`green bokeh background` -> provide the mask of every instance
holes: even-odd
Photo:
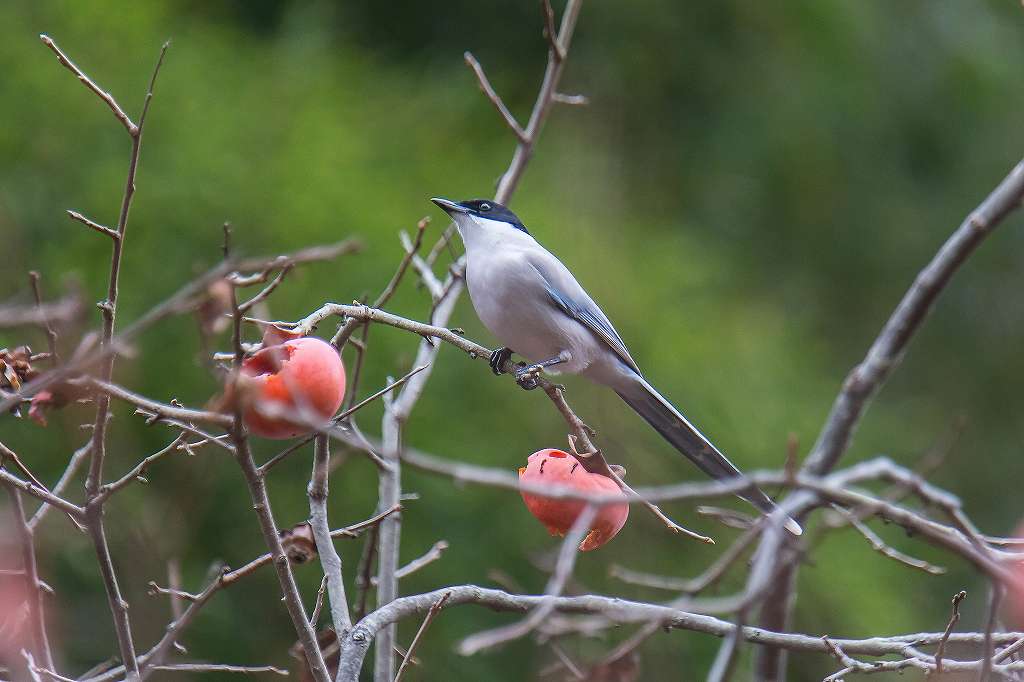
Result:
[[[808,0],[787,2],[646,0],[584,5],[562,90],[588,95],[588,108],[556,107],[512,205],[538,239],[560,256],[604,307],[648,375],[744,469],[779,466],[789,432],[809,448],[847,371],[858,361],[919,268],[1020,156],[1024,11],[1009,2]],[[161,42],[173,39],[147,125],[122,278],[120,322],[129,321],[219,258],[221,222],[232,221],[237,251],[256,256],[358,235],[364,254],[295,271],[270,301],[272,317],[295,320],[327,301],[347,301],[380,291],[401,255],[396,233],[429,214],[431,242],[445,225],[428,196],[489,196],[514,144],[462,61],[463,50],[473,50],[516,115],[525,121],[546,59],[536,2],[118,2],[44,1],[0,4],[0,233],[4,256],[0,298],[29,300],[26,272],[39,269],[49,295],[77,286],[97,300],[105,289],[110,245],[63,215],[66,207],[115,224],[130,146],[107,109],[60,67],[36,36],[46,31],[135,116]],[[956,493],[985,532],[1008,534],[1018,521],[1024,328],[1021,218],[1013,215],[958,275],[861,426],[844,464],[883,453],[911,466],[966,417],[963,436],[933,480]],[[165,582],[167,560],[181,559],[187,589],[198,589],[212,560],[238,566],[264,549],[239,470],[221,452],[165,460],[110,505],[108,530],[140,649],[156,641],[169,617],[166,601],[145,596],[147,581]],[[882,558],[851,530],[833,533],[801,573],[795,630],[849,637],[943,629],[952,592],[969,590],[961,628],[980,628],[987,586],[970,568],[887,526],[871,524],[894,545],[950,568],[943,577],[929,577]],[[414,559],[442,537],[452,543],[444,558],[401,583],[405,594],[466,582],[492,585],[488,571],[502,570],[531,592],[543,589],[545,575],[530,562],[557,547],[512,493],[469,487],[407,469],[403,488],[419,495],[405,513],[401,560]],[[407,429],[407,443],[443,456],[516,470],[535,449],[564,444],[564,425],[543,396],[523,392],[446,348]],[[117,650],[90,544],[53,513],[38,537],[42,576],[58,589],[49,617],[63,672],[77,674]],[[195,659],[287,666],[294,636],[269,569],[217,595],[183,640]],[[591,591],[628,598],[665,598],[606,577],[611,563],[668,575],[693,576],[717,556],[735,533],[697,515],[690,504],[669,504],[673,517],[720,540],[714,549],[676,538],[639,510],[612,544],[579,558],[578,581]],[[418,653],[425,663],[414,679],[531,680],[554,656],[528,640],[466,659],[452,652],[460,637],[511,618],[461,606],[438,617]],[[202,405],[219,387],[202,364],[195,322],[187,317],[164,321],[139,340],[137,358],[119,362],[115,380],[157,398]],[[570,398],[636,485],[698,478],[696,473],[609,392],[569,378]],[[83,439],[89,408],[72,407],[53,415],[49,428],[5,417],[0,437],[50,481]],[[719,642],[701,634],[675,632],[655,635],[640,651],[644,681],[703,678]],[[372,465],[355,455],[331,478],[333,526],[370,515],[377,493]],[[116,476],[173,436],[116,406],[107,471]],[[397,330],[373,328],[362,396],[410,368],[417,340]],[[269,486],[281,527],[307,518],[308,452],[275,470]],[[568,639],[563,646],[578,662],[594,661],[631,632],[625,627],[597,640]],[[409,278],[388,308],[424,319],[430,302]],[[836,667],[826,656],[794,656],[791,679],[818,679]],[[464,299],[451,321],[483,344],[494,345]],[[4,332],[0,345],[46,345],[35,331]],[[296,569],[309,603],[321,579],[316,565]],[[339,543],[350,581],[360,541]],[[374,406],[359,421],[377,433],[381,408]],[[743,585],[737,570],[718,589],[725,594]],[[278,443],[256,441],[259,457],[277,452]],[[407,644],[418,623],[402,625],[399,641]],[[750,675],[748,647],[738,677]]]

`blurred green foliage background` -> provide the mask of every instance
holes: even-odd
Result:
[[[1024,12],[1010,2],[801,0],[788,2],[645,0],[584,5],[562,90],[587,94],[588,108],[556,107],[512,205],[539,240],[562,257],[611,316],[645,372],[743,468],[778,467],[791,431],[809,448],[847,371],[858,360],[921,265],[1022,154]],[[26,272],[39,269],[50,296],[76,284],[97,300],[106,288],[108,241],[66,219],[65,207],[114,225],[130,145],[108,110],[58,65],[36,36],[45,31],[135,116],[161,42],[173,39],[148,120],[122,278],[122,325],[218,260],[223,220],[233,222],[237,251],[256,256],[354,236],[365,242],[363,255],[295,271],[270,301],[272,317],[295,320],[329,300],[344,302],[380,291],[401,255],[396,233],[431,215],[430,242],[446,224],[426,198],[489,196],[514,143],[462,62],[463,50],[473,51],[512,110],[525,122],[547,55],[536,1],[517,2],[128,2],[44,0],[0,3],[0,232],[4,253],[0,298],[29,300]],[[1024,232],[1017,214],[960,272],[862,425],[844,464],[882,453],[911,466],[967,417],[963,436],[933,480],[955,493],[986,532],[1010,534],[1021,515],[1024,306]],[[145,596],[147,581],[165,582],[167,560],[182,560],[186,589],[197,589],[216,558],[236,567],[264,550],[239,469],[219,451],[166,460],[110,505],[108,529],[140,648],[156,641],[169,617],[166,601]],[[851,530],[833,533],[801,573],[795,630],[848,637],[943,629],[952,592],[968,589],[963,628],[981,627],[987,586],[970,569],[892,528],[873,524],[895,546],[950,568],[945,577],[927,577],[878,556]],[[401,558],[411,560],[441,537],[452,544],[442,560],[402,582],[403,594],[459,583],[493,584],[487,572],[498,569],[535,592],[546,578],[530,561],[557,546],[512,493],[467,487],[407,469],[403,487],[418,494],[405,515]],[[533,450],[563,445],[565,426],[542,395],[523,392],[446,348],[407,430],[409,444],[444,456],[516,470]],[[79,673],[117,649],[90,544],[53,513],[39,536],[42,575],[57,589],[49,619],[64,672]],[[219,594],[183,640],[196,659],[286,665],[294,636],[269,569]],[[597,593],[649,599],[666,596],[607,578],[610,564],[683,577],[702,571],[734,534],[682,505],[667,505],[680,522],[720,539],[713,549],[671,536],[639,508],[615,542],[579,560],[578,581]],[[510,618],[462,606],[438,617],[419,653],[425,664],[416,679],[532,680],[553,654],[525,640],[469,659],[452,653],[457,639]],[[137,358],[119,362],[115,380],[152,396],[201,406],[219,387],[200,361],[197,326],[187,317],[162,322],[139,341]],[[570,398],[636,485],[698,478],[698,474],[608,392],[570,378]],[[90,408],[72,407],[54,415],[48,428],[4,418],[0,437],[50,481],[84,439]],[[644,681],[703,678],[719,642],[701,634],[659,632],[641,651]],[[337,527],[369,516],[377,499],[374,469],[355,455],[332,477],[331,517]],[[122,472],[174,436],[116,406],[108,475]],[[410,368],[417,340],[397,330],[373,328],[362,396]],[[281,527],[307,518],[308,452],[275,470],[269,484]],[[564,647],[578,662],[594,661],[630,632],[624,628],[601,640],[569,640]],[[389,308],[410,317],[425,318],[430,300],[409,278]],[[836,666],[826,656],[796,656],[791,679],[818,679]],[[451,322],[484,344],[494,344],[464,299]],[[0,333],[0,346],[46,344],[35,331]],[[321,577],[313,564],[296,570],[310,604]],[[362,542],[340,542],[350,580]],[[365,430],[377,432],[379,406],[359,419]],[[743,585],[741,569],[719,586],[723,594]],[[280,444],[258,440],[258,455],[268,457]],[[418,623],[404,623],[399,640],[408,643]]]

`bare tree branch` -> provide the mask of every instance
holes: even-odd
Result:
[[[66,212],[71,219],[81,223],[100,233],[105,235],[116,241],[121,239],[121,235],[118,231],[95,222],[86,217],[82,214],[73,210],[66,210]]]
[[[589,531],[600,508],[588,504],[580,513],[561,544],[555,566],[545,589],[544,601],[524,619],[516,623],[475,634],[463,640],[456,649],[459,653],[467,656],[512,640],[526,636],[550,615],[555,609],[555,598],[561,596],[574,568],[580,544]]]
[[[30,481],[23,480],[0,468],[0,483],[14,486],[45,503],[56,507],[67,513],[77,520],[84,520],[86,510],[56,495],[38,487]]]
[[[252,674],[269,673],[288,677],[289,671],[273,666],[243,666],[223,664],[180,663],[164,665],[152,666],[152,670],[200,673],[208,672],[223,673]]]
[[[333,244],[310,247],[290,254],[225,261],[207,271],[182,287],[168,298],[151,308],[113,337],[108,345],[74,359],[39,376],[21,387],[18,391],[3,396],[0,400],[0,412],[4,412],[19,404],[28,397],[57,383],[80,374],[89,367],[121,352],[141,333],[156,323],[170,316],[192,310],[210,284],[237,270],[256,270],[270,268],[282,268],[289,264],[297,265],[334,259],[341,256],[357,252],[362,246],[357,240],[347,239]],[[39,312],[28,312],[34,325],[41,321]]]
[[[91,445],[91,440],[75,451],[70,458],[68,464],[60,478],[53,488],[51,492],[54,497],[59,497],[63,495],[64,491],[70,484],[80,466],[88,456]],[[29,528],[34,531],[38,526],[47,514],[52,505],[44,501],[37,510],[28,523]]]
[[[4,484],[11,502],[13,514],[14,530],[20,545],[26,589],[25,593],[28,606],[30,627],[32,632],[34,656],[38,658],[44,668],[56,671],[46,628],[43,593],[43,584],[39,577],[33,532],[26,522],[24,507],[19,489],[6,481]]]
[[[288,558],[284,551],[273,514],[264,478],[255,464],[249,444],[240,406],[235,402],[230,433],[235,449],[236,459],[244,475],[265,542],[270,552],[277,574],[282,596],[300,643],[313,679],[317,682],[329,682],[330,678],[319,646],[316,634],[309,622]],[[242,316],[237,300],[237,289],[233,285],[231,292],[232,322],[232,343],[234,348],[233,369],[236,377],[241,368],[244,354],[241,339]]]
[[[913,336],[920,327],[938,297],[962,264],[1007,215],[1020,206],[1024,193],[1024,161],[1018,163],[995,189],[960,225],[916,278],[869,349],[863,361],[851,370],[834,402],[816,442],[804,465],[804,471],[820,475],[830,472],[848,448],[856,426],[874,394],[879,390],[899,362]],[[782,628],[790,607],[779,606],[786,602],[791,603],[789,596],[792,580],[783,575],[774,589],[770,590],[775,605],[769,609],[780,615],[774,619],[762,620],[762,625],[771,628]],[[784,658],[763,650],[757,665],[758,674],[785,679]],[[779,561],[771,552],[763,551],[758,554],[763,565]],[[802,497],[790,503],[795,508],[805,501]]]
[[[40,39],[56,56],[61,65],[73,73],[83,85],[96,94],[106,104],[132,137],[136,137],[140,134],[139,127],[134,124],[110,93],[103,90],[83,72],[66,56],[49,36],[41,34]]]
[[[868,351],[864,360],[851,371],[834,403],[826,422],[805,464],[806,470],[819,475],[830,471],[846,450],[859,419],[871,398],[898,364],[903,352],[930,311],[935,301],[961,265],[1010,212],[1019,207],[1024,194],[1024,161],[1018,163],[989,196],[968,216],[916,278]]]
[[[82,310],[82,304],[78,296],[72,296],[50,303],[35,304],[30,306],[13,303],[0,304],[0,329],[31,325],[47,326],[52,323],[66,322],[76,319]]]
[[[526,143],[529,139],[526,133],[491,85],[481,65],[471,52],[466,51],[464,55],[464,60],[476,76],[479,86],[501,116],[506,124],[521,143]]]
[[[182,432],[169,444],[160,450],[144,459],[130,471],[116,481],[102,486],[96,499],[99,503],[103,503],[114,493],[139,479],[147,470],[150,465],[172,452],[178,449],[180,444],[187,438],[187,434]]]
[[[953,629],[960,620],[959,605],[965,599],[967,595],[966,591],[961,591],[952,597],[952,614],[940,641],[935,656],[935,668],[936,672],[942,672],[942,663],[945,647],[952,633]]]
[[[308,488],[310,511],[310,522],[321,563],[328,585],[332,622],[336,633],[342,636],[352,627],[342,573],[342,562],[331,537],[327,511],[328,485],[328,476],[330,460],[329,441],[326,435],[320,435],[315,439],[313,469]]]
[[[348,637],[349,644],[342,649],[340,669],[347,676],[341,679],[355,679],[367,650],[376,634],[388,624],[424,613],[446,592],[452,593],[442,608],[472,603],[500,612],[527,613],[551,598],[545,595],[513,595],[506,592],[472,585],[459,585],[401,598],[367,616],[354,626]],[[711,616],[696,614],[666,606],[593,595],[554,598],[555,610],[562,613],[597,613],[617,624],[661,622],[668,628],[698,632],[724,638],[735,630],[736,625]],[[914,647],[937,645],[942,639],[944,633],[917,633],[887,637],[873,637],[865,639],[831,639],[849,654],[873,656],[910,655]],[[760,646],[779,647],[792,651],[832,653],[821,637],[795,633],[780,633],[747,626],[742,628],[743,640]],[[951,634],[947,640],[952,643],[979,645],[984,643],[984,633]],[[1010,645],[1021,637],[1023,633],[993,633],[993,643],[1002,646]],[[956,669],[978,670],[981,666],[981,660],[957,664]],[[1024,669],[1023,663],[1002,669]]]
[[[57,340],[58,336],[45,310],[40,310],[43,317],[41,324],[47,336],[48,348],[51,360],[55,364],[60,361],[57,345]],[[30,285],[33,293],[35,304],[37,309],[42,309],[44,305],[40,282],[41,276],[39,272],[30,270],[29,275]],[[0,320],[4,317],[0,312]]]
[[[873,549],[883,555],[910,567],[921,570],[932,575],[940,575],[946,572],[945,568],[933,565],[925,561],[912,557],[889,546],[873,531],[853,514],[842,507],[835,507],[843,516],[868,542]]]

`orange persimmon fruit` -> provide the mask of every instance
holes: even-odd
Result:
[[[585,493],[623,495],[617,483],[607,476],[587,471],[575,456],[557,449],[543,449],[529,456],[527,466],[519,469],[520,481],[536,485],[565,486]],[[521,491],[521,495],[528,509],[548,530],[552,535],[563,535],[569,531],[586,506],[586,502],[579,500],[553,499],[531,492]],[[579,546],[580,551],[590,551],[604,545],[620,531],[628,517],[629,503],[623,502],[604,505],[598,511],[591,524],[590,530]]]

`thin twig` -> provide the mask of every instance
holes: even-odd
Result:
[[[1024,194],[1024,161],[1018,163],[996,188],[963,222],[916,278],[869,350],[864,360],[852,370],[845,381],[819,437],[808,458],[807,471],[820,474],[829,471],[845,450],[860,417],[870,399],[896,366],[904,350],[926,317],[939,295],[965,260],[1010,212],[1019,207]]]
[[[0,468],[4,467],[7,461],[12,462],[19,471],[36,486],[45,491],[50,492],[28,468],[16,453],[0,441]]]
[[[88,458],[91,445],[91,440],[75,451],[69,459],[68,464],[57,483],[54,486],[51,492],[55,497],[61,497],[66,489],[70,484],[81,464]],[[35,530],[53,506],[44,502],[37,510],[28,523],[30,529]]]
[[[571,408],[564,396],[564,388],[541,378],[537,381],[573,432],[570,441],[574,453],[588,471],[606,476],[612,479],[624,493],[640,497],[642,505],[664,524],[669,531],[697,540],[705,544],[716,544],[712,538],[687,529],[669,518],[656,504],[639,496],[612,468],[605,459],[602,452],[591,441],[592,430]],[[577,450],[576,443],[577,439],[582,444],[583,452]]]
[[[12,303],[0,304],[0,329],[12,328],[29,325],[42,325],[57,322],[65,322],[75,319],[82,310],[82,303],[78,297],[70,296],[55,302],[49,303],[35,304],[28,306]],[[27,392],[19,391],[4,399],[2,411],[8,410],[23,399]],[[31,386],[31,382],[22,387]]]
[[[413,255],[411,261],[411,265],[419,276],[421,285],[426,287],[431,297],[432,301],[437,301],[442,297],[443,285],[438,279],[425,259],[417,255]],[[403,248],[407,251],[411,250],[414,245],[407,233],[403,230],[400,234],[400,238]]]
[[[402,508],[398,506],[383,511],[364,521],[342,528],[331,531],[331,538],[345,537],[350,538],[356,538],[368,528],[376,528],[381,521]],[[257,569],[270,563],[273,558],[269,552],[260,556],[237,569],[226,572],[223,577],[224,586],[230,585],[253,572]]]
[[[39,272],[34,270],[29,272],[30,285],[32,290],[36,307],[40,312],[42,319],[41,323],[47,337],[48,348],[52,364],[58,364],[60,360],[57,345],[58,334],[53,327],[49,318],[45,311],[40,282],[41,276]]]
[[[749,615],[748,609],[743,609],[737,613],[735,626],[732,632],[726,638],[716,655],[708,674],[708,682],[727,682],[732,676],[744,642],[742,637],[743,627],[748,621]]]
[[[424,234],[431,221],[430,216],[425,216],[418,221],[414,240],[411,245],[407,246],[403,243],[405,253],[390,281],[374,302],[373,307],[378,308],[386,304],[391,299],[404,276],[411,262],[416,256],[421,248]]]
[[[428,268],[433,266],[442,252],[446,249],[451,249],[451,241],[456,231],[455,224],[451,223],[444,231],[435,244],[428,253],[424,260]],[[452,256],[453,260],[456,260],[454,253]],[[438,284],[440,288],[440,282]]]
[[[585,106],[589,104],[589,99],[587,96],[580,94],[568,94],[557,92],[553,94],[553,101],[562,104],[573,106]]]
[[[361,620],[366,615],[369,590],[373,578],[371,574],[373,570],[378,542],[379,526],[374,525],[364,544],[357,569],[355,581],[356,590],[354,617],[356,621]]]
[[[565,536],[560,548],[555,567],[546,587],[542,603],[525,618],[517,623],[474,634],[460,642],[456,649],[463,655],[471,655],[481,650],[525,636],[535,628],[555,610],[555,598],[561,596],[574,567],[580,543],[590,530],[599,508],[589,505],[582,510]]]
[[[696,594],[717,583],[726,573],[731,566],[735,565],[746,549],[752,544],[759,534],[760,528],[755,526],[747,530],[728,547],[701,575],[691,579],[682,579],[639,572],[614,564],[609,569],[610,576],[631,584],[679,592],[688,595]]]
[[[61,65],[70,71],[89,89],[104,101],[132,137],[137,137],[140,133],[139,127],[134,124],[110,93],[103,90],[83,72],[66,56],[49,36],[41,34],[40,39],[56,56]]]
[[[448,549],[449,543],[444,540],[439,540],[423,555],[411,561],[407,564],[399,568],[396,573],[398,578],[404,578],[420,570],[426,566],[440,559],[444,551]]]
[[[0,483],[14,485],[23,491],[49,505],[55,506],[78,520],[82,520],[87,510],[56,495],[38,487],[30,481],[23,480],[0,468]]]
[[[467,51],[464,55],[464,60],[474,73],[481,89],[501,116],[506,124],[520,142],[525,144],[529,141],[526,133],[491,85],[481,65],[471,52]]]
[[[282,283],[284,279],[295,265],[288,264],[283,267],[275,278],[263,289],[257,294],[245,302],[239,305],[239,311],[243,313],[246,312],[265,299]]]
[[[1010,657],[1013,656],[1024,648],[1024,637],[1022,637],[998,653],[993,659],[993,663],[1000,663]]]
[[[20,491],[12,484],[4,483],[11,502],[13,514],[14,530],[20,545],[26,588],[26,602],[28,606],[30,627],[32,632],[34,654],[46,669],[55,670],[54,663],[46,628],[42,582],[39,577],[33,533],[26,521],[25,513]]]
[[[946,645],[949,640],[953,629],[960,619],[959,605],[967,596],[967,591],[960,591],[952,597],[952,612],[950,618],[939,642],[935,656],[935,669],[936,673],[942,673],[942,663]]]
[[[81,223],[94,230],[111,238],[116,241],[121,239],[119,232],[89,219],[82,214],[73,210],[66,210],[66,212],[71,219]]]
[[[397,569],[396,576],[400,579],[412,574],[430,564],[438,560],[442,557],[444,551],[448,549],[449,543],[443,539],[435,543],[426,553]],[[376,578],[371,578],[370,583],[376,586]]]
[[[554,59],[560,61],[565,58],[565,50],[559,42],[559,38],[555,26],[555,18],[554,11],[549,0],[541,0],[541,6],[545,21],[544,34],[549,43]]]
[[[582,0],[569,0],[563,12],[560,28],[555,39],[557,44],[561,49],[561,56],[554,51],[550,51],[546,69],[530,118],[524,129],[526,140],[520,142],[506,171],[499,181],[494,199],[500,203],[507,204],[519,182],[539,138],[540,132],[555,101],[555,96],[560,81],[582,4]]]
[[[95,389],[102,395],[109,396],[136,406],[147,411],[150,415],[147,419],[152,421],[174,419],[186,422],[198,422],[227,427],[231,425],[231,417],[223,413],[205,410],[196,410],[160,402],[150,399],[111,382],[89,377],[84,377],[73,382],[85,385]]]
[[[244,666],[221,664],[178,663],[180,664],[168,664],[152,666],[151,670],[186,672],[195,673],[213,672],[220,673],[260,674],[270,673],[282,676],[289,676],[289,671],[273,666]]]
[[[178,449],[180,444],[186,440],[188,434],[182,432],[169,444],[155,453],[145,458],[141,462],[119,479],[101,487],[99,494],[95,499],[102,503],[116,492],[142,477],[146,472],[149,466],[166,455]]]
[[[392,298],[404,276],[411,262],[415,258],[422,244],[423,235],[430,222],[430,217],[423,217],[417,224],[417,229],[415,241],[408,245],[405,239],[401,239],[405,253],[391,279],[375,300],[372,307],[378,308],[384,305]],[[357,325],[357,319],[348,319],[338,331],[330,343],[340,349],[344,347],[355,330]],[[404,231],[399,236],[405,238]]]
[[[990,677],[996,652],[993,645],[993,635],[997,625],[1000,605],[1004,594],[1004,587],[997,581],[992,581],[989,608],[984,634],[984,640],[981,655],[982,665],[979,671],[978,682],[986,682]]]
[[[437,614],[443,607],[450,593],[444,593],[438,600],[428,611],[414,637],[402,661],[395,678],[395,682],[400,682],[408,665],[413,659],[413,655],[423,635]]]
[[[415,375],[427,369],[430,364],[426,364],[418,366],[399,379],[391,382],[386,386],[333,418],[334,423],[340,422],[346,419],[367,405],[404,384]]]
[[[327,576],[325,574],[321,581],[314,604],[314,607],[309,618],[310,625],[316,629],[319,619],[324,601],[328,580]]]
[[[168,560],[168,584],[171,589],[182,590],[182,581],[180,561],[175,557]],[[171,598],[169,602],[172,617],[175,621],[181,618],[184,610],[179,600]]]
[[[835,505],[834,508],[866,539],[873,550],[900,563],[933,575],[941,575],[945,573],[946,569],[912,557],[889,546],[872,530],[855,515],[845,508]]]

